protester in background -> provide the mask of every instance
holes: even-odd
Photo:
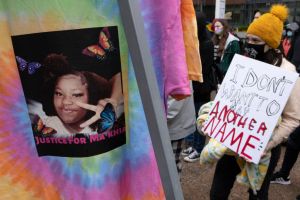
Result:
[[[291,32],[287,32],[287,35],[291,35],[292,39],[291,40],[291,44],[290,49],[287,54],[287,59],[293,63],[295,65],[298,72],[299,74],[300,70],[300,39],[299,34],[300,36],[300,31],[299,26],[300,28],[300,23],[298,22],[295,22],[288,24],[287,27]]]
[[[275,183],[282,184],[286,185],[291,183],[290,180],[289,174],[295,163],[298,157],[300,144],[300,125],[290,136],[286,144],[286,150],[283,162],[280,170],[273,175],[271,179],[271,183]],[[293,37],[290,49],[287,54],[287,59],[291,60],[291,62],[295,65],[298,72],[299,74],[300,62],[300,54],[299,45],[300,47],[299,27],[298,23],[293,22],[295,23],[286,24],[286,29],[287,30],[283,31],[283,36],[286,36]]]
[[[261,10],[255,10],[254,13],[252,22],[253,21],[254,21],[259,18],[262,14],[260,11]]]
[[[276,183],[280,184],[287,185],[291,183],[289,175],[290,175],[290,172],[294,165],[297,160],[299,154],[300,148],[300,126],[298,126],[298,127],[290,136],[288,140],[286,145],[286,149],[282,165],[280,170],[273,175],[271,179],[271,183]]]
[[[201,83],[197,81],[192,81],[193,87],[194,102],[196,114],[196,118],[198,117],[197,112],[201,106],[205,103],[210,101],[210,95],[211,91],[216,90],[216,83],[215,76],[213,68],[213,51],[214,49],[213,44],[208,34],[208,30],[206,28],[205,15],[198,13],[197,16],[197,20],[198,36],[200,44],[200,52],[202,67],[202,72],[204,81],[205,82]],[[185,141],[190,146],[181,152],[184,157],[185,155],[184,160],[188,162],[193,162],[199,160],[201,152],[204,146],[205,142],[205,136],[201,135],[198,131],[196,131],[187,137]]]
[[[294,40],[293,44],[292,42],[293,54],[291,58],[291,61],[296,67],[298,73],[300,73],[300,47],[299,49],[300,45],[300,29],[298,29],[295,33]],[[300,24],[298,21],[298,25]]]
[[[192,95],[180,101],[176,100],[170,96],[168,97],[167,106],[167,123],[169,131],[172,147],[175,158],[176,165],[179,176],[180,176],[182,168],[182,164],[180,158],[180,154],[182,150],[184,138],[193,133],[196,131],[195,118],[195,113],[193,97]]]
[[[297,38],[297,33],[299,29],[299,27],[298,23],[294,22],[286,25],[283,31],[282,36],[282,41],[281,46],[285,57],[286,57],[290,62],[292,58],[294,53],[295,41]]]
[[[232,34],[231,35],[230,30],[227,21],[223,19],[214,19],[213,23],[212,24],[212,29],[214,32],[214,36],[213,34],[212,40],[214,44],[214,59],[217,71],[218,78],[218,82],[221,83],[227,71],[233,57],[236,53],[240,53],[240,50],[239,39]]]
[[[290,136],[287,143],[286,148],[286,150],[283,162],[280,171],[276,173],[272,176],[271,183],[288,184],[290,183],[290,178],[289,176],[290,172],[294,165],[297,159],[299,154],[300,138],[300,127],[298,127]],[[300,44],[300,39],[299,35],[300,33],[299,28],[295,33],[294,37],[294,41],[291,48],[292,48],[293,54],[291,58],[291,61],[296,67],[297,72],[300,73],[300,52],[299,48]],[[300,194],[296,196],[296,200],[300,200]]]
[[[283,5],[273,5],[270,12],[263,15],[251,23],[247,31],[245,51],[246,55],[254,59],[259,60],[275,66],[292,71],[295,71],[295,66],[293,65],[284,58],[281,52],[277,50],[280,43],[283,27],[283,23],[286,19],[288,15],[288,9]],[[271,156],[268,168],[260,190],[256,191],[249,190],[249,199],[253,199],[268,200],[268,192],[271,176],[274,170],[280,155],[280,148],[279,144],[300,124],[300,81],[298,80],[293,89],[282,114],[282,119],[274,131],[271,138],[266,147],[264,155],[271,151]],[[215,200],[227,199],[234,184],[236,175],[242,172],[236,160],[236,156],[225,154],[218,162],[216,167],[210,194],[210,199]]]

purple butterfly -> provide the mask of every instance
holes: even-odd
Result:
[[[24,59],[18,56],[16,56],[16,59],[20,70],[23,71],[27,68],[25,67],[28,67],[28,74],[32,75],[33,74],[35,73],[37,69],[41,67],[41,64],[37,62],[28,62]]]

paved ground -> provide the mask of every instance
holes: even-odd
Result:
[[[204,166],[200,166],[198,162],[194,163],[184,163],[183,167],[182,176],[182,187],[185,200],[209,200],[209,192],[214,172],[214,168],[208,168]],[[300,192],[300,157],[291,172],[291,185],[287,185],[271,184],[269,195],[269,200],[295,200],[295,198]],[[247,200],[248,198],[247,187],[237,184],[235,184],[230,196],[229,200]],[[282,147],[282,154],[284,154],[285,147]],[[277,168],[281,166],[282,159],[277,167]],[[281,158],[284,156],[282,155]]]

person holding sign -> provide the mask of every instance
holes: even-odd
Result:
[[[210,193],[210,199],[215,200],[219,200],[228,199],[231,190],[238,174],[241,173],[241,162],[242,158],[250,164],[250,168],[265,171],[258,175],[261,181],[259,184],[255,183],[257,187],[252,186],[249,190],[249,199],[268,199],[268,191],[270,183],[270,179],[280,155],[280,146],[278,146],[284,139],[288,138],[289,134],[300,124],[300,103],[298,99],[300,99],[300,82],[296,75],[297,80],[284,108],[280,119],[272,134],[271,139],[266,143],[265,150],[262,154],[261,159],[265,161],[265,165],[262,169],[259,164],[249,163],[251,159],[247,154],[242,154],[246,147],[243,147],[242,153],[237,154],[233,152],[227,153],[221,157],[217,164]],[[247,32],[245,50],[246,56],[272,65],[284,69],[295,72],[295,66],[286,60],[281,52],[277,49],[280,43],[284,22],[287,18],[288,14],[288,10],[286,6],[278,4],[272,6],[270,12],[264,14],[256,20],[252,22],[248,28]],[[254,118],[246,123],[246,119],[240,120],[234,125],[239,126],[248,126],[249,130],[253,130],[253,122],[256,123]],[[237,114],[237,111],[229,110],[224,112],[232,115],[234,120],[239,117],[243,117],[245,113],[252,111],[250,110],[244,110],[244,114]],[[267,129],[263,122],[258,126],[257,133],[263,135]],[[232,143],[238,141],[240,137],[236,136]],[[237,127],[232,130],[233,134],[241,127]],[[250,150],[254,145],[249,143],[248,146]],[[258,90],[262,90],[261,85],[257,85]],[[222,134],[222,128],[218,133]],[[232,78],[233,83],[236,79]],[[245,86],[246,82],[241,85]],[[275,111],[270,109],[270,112]],[[254,172],[253,176],[257,175]],[[250,107],[248,109],[255,109]],[[206,124],[206,128],[209,126]],[[257,177],[251,177],[255,179]],[[210,114],[214,112],[214,110]]]

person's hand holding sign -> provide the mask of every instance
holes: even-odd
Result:
[[[254,162],[245,156],[239,155],[240,157],[244,159],[247,163],[252,163]]]

